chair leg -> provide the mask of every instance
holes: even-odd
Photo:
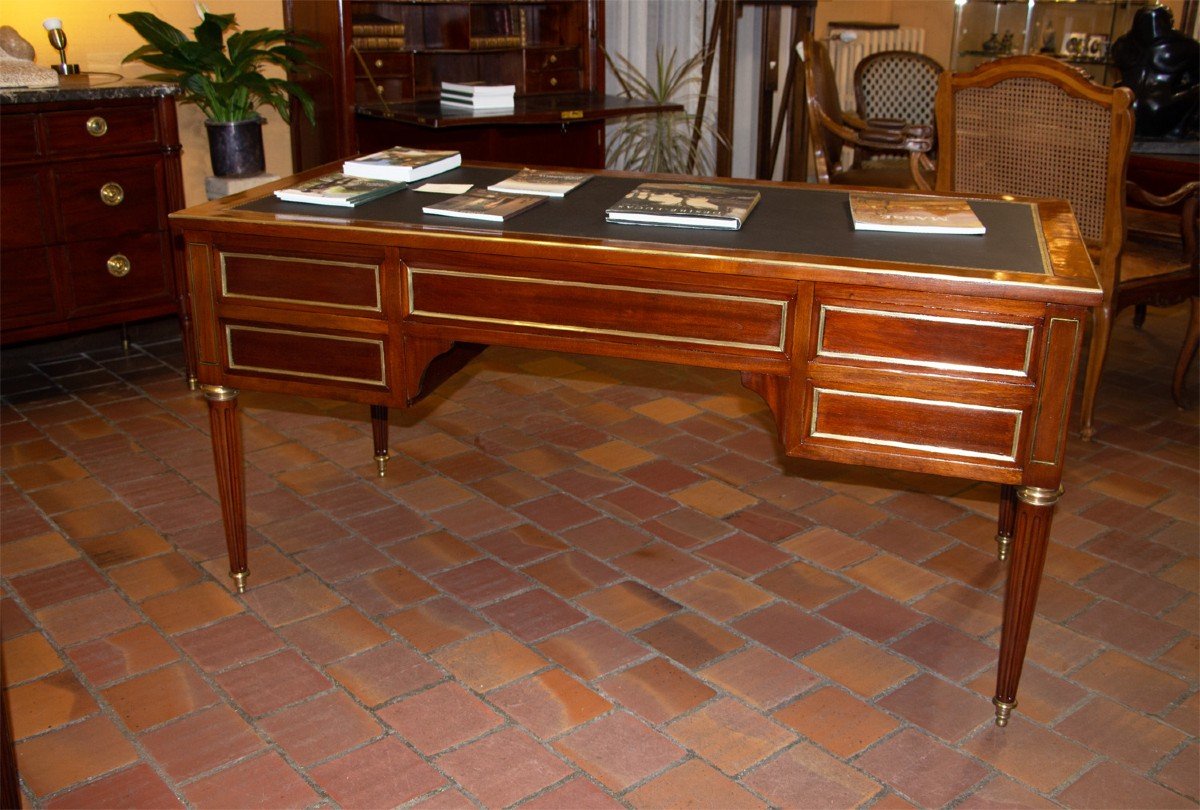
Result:
[[[1141,329],[1145,321],[1147,310],[1147,304],[1136,304],[1133,319],[1133,325],[1135,329]]]
[[[1185,337],[1178,356],[1173,378],[1172,395],[1177,406],[1181,408],[1188,408],[1186,393],[1186,378],[1188,370],[1200,347],[1200,298],[1192,297],[1190,301],[1190,312],[1189,321]]]
[[[1093,310],[1093,329],[1089,352],[1080,411],[1081,421],[1081,438],[1085,441],[1089,441],[1095,432],[1092,422],[1096,395],[1111,335],[1112,315],[1110,311],[1111,302],[1106,302]]]

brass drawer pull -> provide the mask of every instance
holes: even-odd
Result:
[[[110,257],[107,261],[107,270],[110,275],[117,278],[121,278],[129,274],[131,270],[131,263],[128,257],[119,253]]]
[[[119,183],[113,182],[107,182],[100,189],[100,198],[105,205],[112,206],[116,206],[121,204],[125,198],[125,194],[123,188]]]
[[[554,64],[558,62],[558,58],[556,54],[551,54],[548,60],[550,64]]]
[[[374,68],[380,68],[384,67],[384,61],[380,58],[376,58],[374,61]]]
[[[92,116],[86,120],[86,128],[88,133],[95,137],[102,137],[108,132],[108,125],[105,119],[100,116]]]
[[[555,77],[551,77],[549,82],[550,86],[557,86],[559,80]]]

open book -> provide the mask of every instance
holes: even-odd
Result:
[[[606,211],[606,221],[620,223],[739,230],[760,198],[759,192],[730,186],[661,182],[647,182],[639,185]]]
[[[946,234],[983,234],[986,230],[966,200],[956,198],[893,194],[849,193],[850,209],[855,229],[909,233]]]

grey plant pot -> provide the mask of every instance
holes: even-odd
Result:
[[[265,169],[265,160],[262,133],[263,118],[256,118],[233,122],[205,121],[209,145],[210,157],[214,174],[218,177],[243,177],[262,173]]]

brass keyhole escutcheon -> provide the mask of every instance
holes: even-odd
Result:
[[[102,137],[108,132],[108,125],[105,119],[100,116],[92,116],[86,120],[86,128],[88,133],[95,137]]]
[[[131,270],[131,263],[127,256],[118,253],[110,257],[107,261],[107,270],[110,275],[117,278],[121,278],[129,274]]]
[[[123,188],[119,183],[113,182],[108,182],[103,185],[100,190],[100,198],[105,205],[111,206],[115,206],[119,205],[123,202],[125,195]]]

